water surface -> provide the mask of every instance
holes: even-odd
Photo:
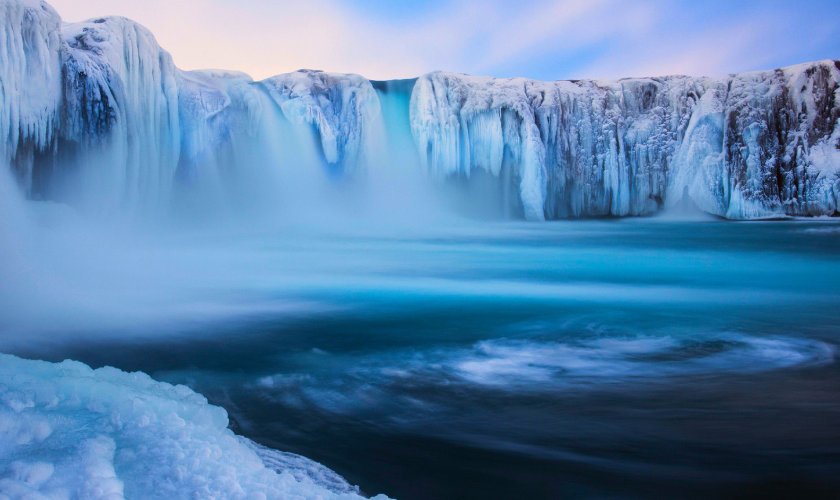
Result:
[[[166,307],[188,299],[224,311],[215,317],[190,320],[189,313],[151,328],[112,319],[108,336],[83,336],[17,352],[52,359],[75,358],[92,364],[146,371],[157,379],[189,385],[229,411],[236,430],[264,445],[305,455],[329,466],[369,493],[383,492],[398,498],[491,498],[587,496],[830,494],[840,486],[840,374],[835,357],[840,338],[840,223],[822,220],[777,222],[672,221],[647,219],[542,223],[487,223],[400,232],[277,235],[194,242],[185,259],[203,270],[201,285],[189,294],[171,295]],[[203,258],[190,256],[199,247]]]

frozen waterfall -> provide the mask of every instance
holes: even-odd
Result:
[[[395,171],[417,172],[475,204],[473,196],[489,198],[502,213],[534,220],[576,217],[647,215],[688,200],[707,213],[735,219],[799,215],[836,215],[840,206],[840,61],[829,60],[715,79],[676,76],[599,81],[542,81],[488,78],[437,72],[410,81],[372,82],[360,76],[302,70],[256,82],[241,73],[221,71],[180,71],[147,30],[126,18],[104,18],[64,25],[52,7],[39,0],[3,0],[0,51],[0,154],[27,198],[63,201],[99,213],[165,211],[184,203],[219,207],[251,199],[281,200],[296,195],[316,205],[315,195],[300,195],[305,186],[355,179],[375,180]]]

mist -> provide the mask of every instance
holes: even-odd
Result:
[[[25,200],[15,182],[4,173],[2,199],[2,295],[0,299],[0,343],[5,348],[24,345],[29,347],[117,336],[144,337],[189,332],[198,336],[210,322],[270,315],[279,318],[335,307],[298,297],[299,292],[357,274],[384,271],[385,261],[349,259],[342,252],[342,245],[357,245],[360,239],[390,238],[432,232],[432,228],[465,225],[468,219],[446,209],[447,203],[431,183],[416,170],[394,168],[378,175],[334,176],[314,155],[311,161],[301,160],[296,138],[271,147],[277,151],[262,151],[252,146],[236,166],[216,164],[220,171],[233,170],[217,185],[184,185],[173,188],[181,193],[170,202],[149,208],[129,204],[96,206],[96,196],[88,183],[81,192],[61,185],[64,202]]]

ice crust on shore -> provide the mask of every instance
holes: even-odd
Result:
[[[109,367],[94,369],[75,361],[56,363],[26,360],[0,353],[0,498],[60,499],[177,498],[361,498],[358,490],[329,469],[303,457],[266,448],[233,433],[228,427],[228,416],[224,409],[209,404],[205,398],[186,387],[157,382],[144,373],[128,373]]]

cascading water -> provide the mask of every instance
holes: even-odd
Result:
[[[415,170],[419,169],[420,165],[411,129],[410,108],[410,99],[417,79],[407,79],[405,80],[379,81],[371,82],[376,91],[380,104],[382,119],[385,125],[385,134],[383,138],[385,143],[385,157],[391,169]]]

